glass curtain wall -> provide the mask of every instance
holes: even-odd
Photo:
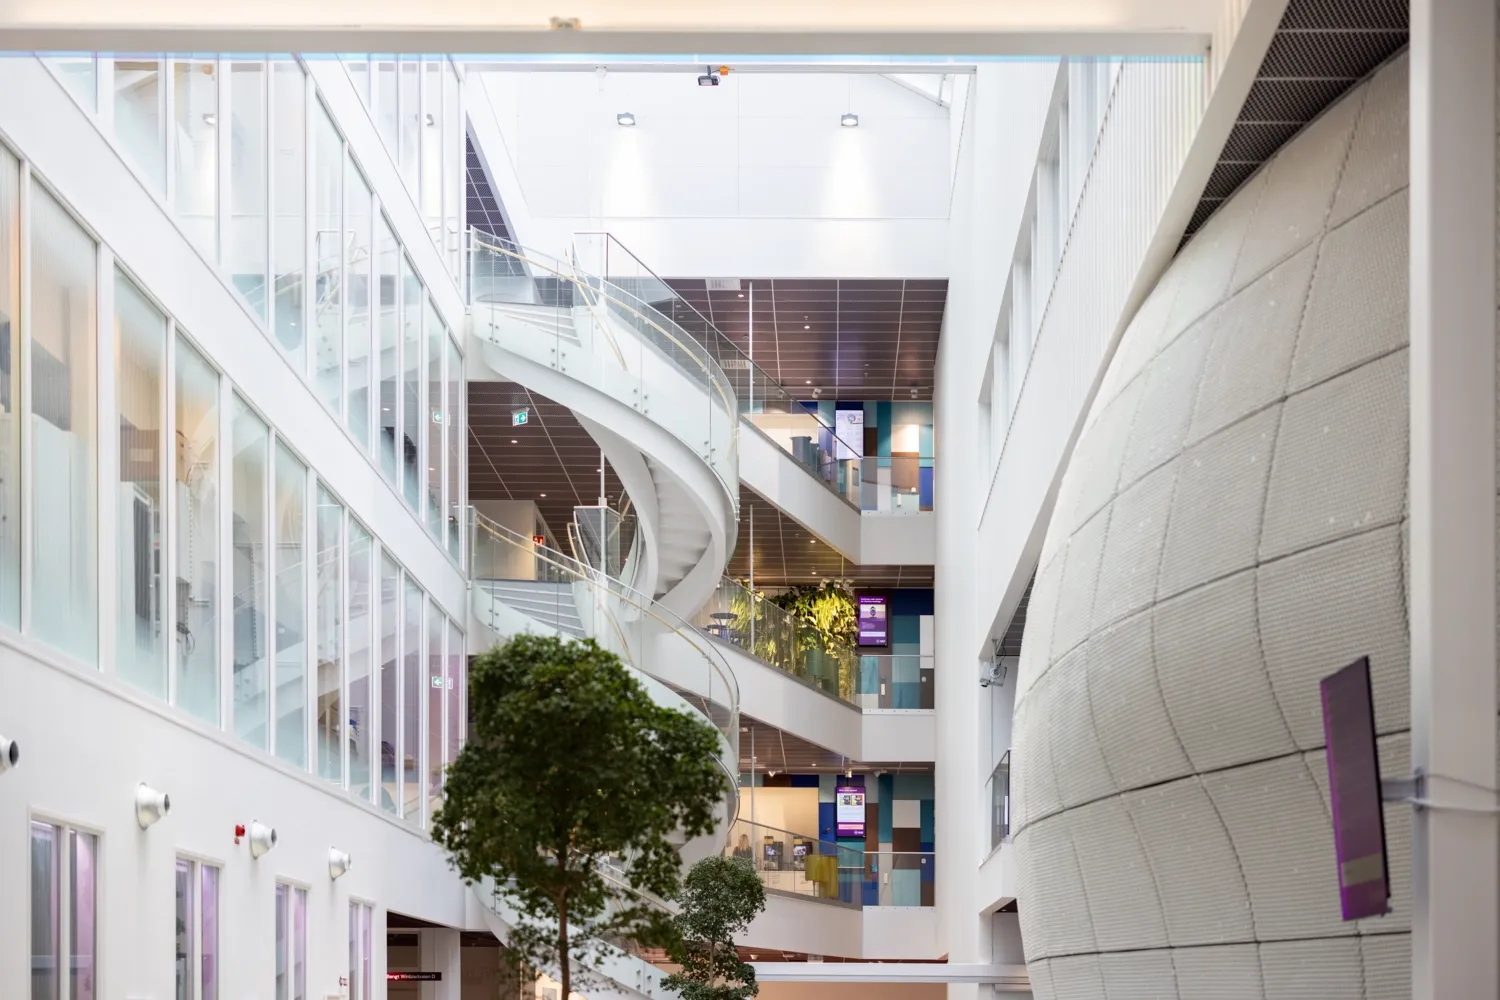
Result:
[[[307,469],[284,445],[277,443],[274,481],[276,546],[274,600],[276,647],[275,687],[273,697],[276,755],[299,767],[307,766],[306,704],[307,700],[306,594],[304,557]]]
[[[421,184],[419,207],[431,238],[440,251],[443,246],[443,127],[446,121],[442,104],[443,71],[446,60],[444,56],[423,56],[422,109],[420,128],[420,166]]]
[[[214,59],[173,59],[171,65],[173,121],[171,145],[174,208],[188,237],[213,258],[217,257],[218,225],[218,62]]]
[[[395,483],[397,479],[398,404],[400,371],[399,344],[399,307],[401,282],[399,269],[403,256],[400,245],[393,236],[390,226],[382,213],[378,229],[378,272],[379,302],[377,343],[379,378],[378,448],[380,468],[388,480]]]
[[[267,207],[269,198],[268,172],[267,65],[264,61],[233,61],[229,65],[230,126],[226,232],[224,242],[224,261],[232,281],[256,315],[263,319],[267,318],[268,225]]]
[[[4,512],[0,519],[0,622],[17,629],[20,625],[21,537],[20,449],[21,429],[18,412],[20,401],[20,256],[19,163],[9,151],[0,146],[0,511]]]
[[[427,815],[431,818],[440,804],[446,746],[444,716],[447,700],[448,681],[445,670],[444,643],[446,632],[446,619],[437,604],[429,602],[427,620],[428,678],[424,688],[428,698],[427,717]]]
[[[379,627],[380,631],[380,759],[379,806],[387,812],[397,813],[400,796],[398,763],[401,749],[399,730],[401,715],[399,674],[400,670],[399,626],[401,615],[401,573],[396,563],[388,555],[381,558]]]
[[[351,515],[348,527],[347,607],[346,653],[348,702],[347,716],[349,765],[349,788],[356,797],[369,801],[371,788],[371,751],[373,715],[372,665],[373,635],[373,542],[370,533]]]
[[[376,54],[371,56],[372,73],[373,77],[371,98],[374,117],[378,132],[392,156],[396,157],[399,113],[397,95],[397,57],[393,54]]]
[[[268,576],[269,534],[268,505],[269,488],[269,427],[236,393],[232,421],[231,508],[231,541],[233,648],[232,670],[234,729],[238,736],[260,749],[269,748],[270,694]]]
[[[402,255],[402,335],[401,339],[402,389],[400,396],[402,438],[401,442],[402,492],[409,506],[420,515],[421,471],[422,361],[422,309],[427,296],[409,258]]]
[[[420,588],[409,578],[405,578],[403,623],[401,788],[402,792],[402,817],[414,824],[422,823],[422,750],[421,729],[424,679],[422,631],[424,596]]]
[[[420,99],[421,71],[420,57],[413,55],[398,56],[399,84],[399,169],[408,190],[413,193],[414,200],[419,189],[421,117],[423,112]]]
[[[31,626],[39,639],[87,663],[97,664],[97,563],[96,274],[96,244],[45,189],[32,185],[30,246],[31,462],[32,537]]]
[[[460,98],[461,92],[457,70],[451,62],[443,60],[443,147],[446,164],[443,171],[444,195],[444,231],[440,248],[443,252],[450,271],[458,280],[462,281],[462,212],[465,183],[465,138],[463,130]]]
[[[176,436],[173,491],[174,495],[175,628],[177,644],[177,704],[195,716],[216,724],[219,718],[218,595],[218,552],[219,376],[196,349],[179,336],[176,347],[175,400]]]
[[[447,515],[447,547],[451,556],[462,564],[463,491],[461,483],[463,434],[466,423],[463,415],[464,379],[463,359],[456,341],[449,337],[447,344],[447,353],[445,381],[447,399],[444,413]]]
[[[275,336],[298,370],[305,370],[306,358],[304,303],[305,270],[307,265],[306,188],[308,170],[306,122],[306,79],[301,65],[286,59],[272,62],[270,133],[273,151],[271,200],[273,211],[271,255],[275,286],[274,324]]]
[[[341,409],[341,393],[344,291],[342,265],[343,226],[342,221],[342,182],[343,154],[342,141],[325,108],[318,102],[313,114],[313,240],[315,268],[313,381],[317,395],[336,413]]]
[[[116,399],[119,412],[119,478],[117,498],[118,594],[116,672],[122,679],[163,700],[168,697],[165,603],[159,564],[165,523],[166,377],[167,318],[127,276],[117,270],[115,278],[116,359]]]
[[[162,82],[162,60],[154,56],[120,56],[114,58],[112,69],[113,91],[113,116],[115,133],[130,160],[151,188],[159,194],[165,194],[166,182],[164,119],[165,94]]]
[[[371,320],[371,290],[374,262],[372,239],[372,197],[370,189],[351,157],[346,162],[346,184],[347,198],[345,211],[346,287],[347,332],[346,341],[346,414],[348,427],[359,444],[368,450],[370,443]]]
[[[428,299],[426,305],[425,337],[426,341],[426,405],[422,410],[427,427],[425,482],[426,520],[429,531],[440,539],[443,533],[444,511],[442,493],[443,489],[444,431],[446,416],[443,411],[444,395],[442,380],[443,364],[447,335],[432,301]]]
[[[446,722],[447,744],[446,763],[453,764],[467,739],[467,663],[464,647],[464,637],[457,624],[450,620],[448,624],[447,647],[447,695]]]
[[[342,783],[342,746],[344,738],[342,722],[343,608],[342,576],[343,562],[343,508],[321,484],[317,492],[316,537],[317,551],[315,592],[316,664],[316,702],[318,773],[327,781]]]

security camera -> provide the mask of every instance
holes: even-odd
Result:
[[[352,859],[349,854],[336,848],[330,848],[328,858],[330,878],[336,880],[346,873],[352,866]]]
[[[253,820],[249,826],[248,834],[249,846],[252,858],[259,858],[271,850],[277,844],[277,834],[275,829]]]
[[[0,774],[18,766],[20,754],[18,742],[0,735]]]
[[[137,786],[135,798],[136,814],[139,826],[144,830],[160,820],[170,812],[170,799],[168,793],[160,792],[142,783]]]

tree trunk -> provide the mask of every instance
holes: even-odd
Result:
[[[558,944],[560,963],[561,1000],[570,1000],[571,994],[571,986],[569,944],[569,936],[567,924],[568,915],[567,898],[565,893],[559,900],[559,921]]]

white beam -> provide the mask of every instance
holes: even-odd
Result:
[[[1002,990],[1008,988],[1029,992],[1029,980],[1025,965],[905,962],[752,962],[758,981],[771,982],[862,983],[895,983],[908,984],[927,983],[990,984]]]
[[[1500,995],[1500,877],[1500,817],[1495,816],[1496,792],[1496,351],[1496,6],[1493,0],[1417,0],[1412,4],[1410,119],[1411,185],[1410,269],[1411,335],[1411,703],[1413,768],[1425,778],[1424,796],[1436,806],[1414,811],[1412,854],[1412,980],[1414,1000],[1467,1000]]]

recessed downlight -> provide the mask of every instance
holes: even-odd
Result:
[[[633,112],[626,111],[618,113],[616,117],[617,124],[623,127],[632,127],[636,125],[636,118]]]

